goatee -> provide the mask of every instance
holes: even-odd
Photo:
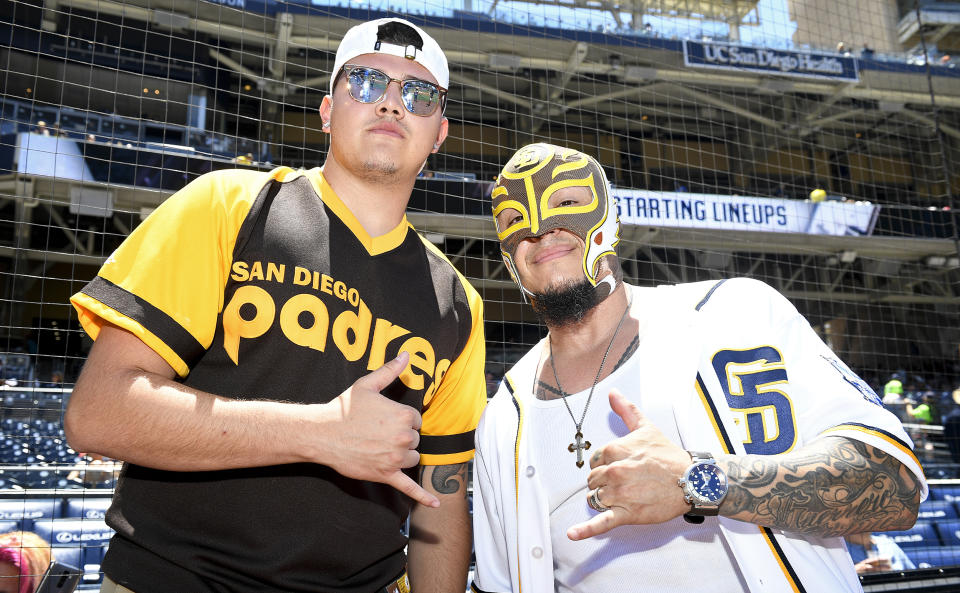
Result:
[[[570,281],[547,288],[544,292],[535,294],[531,297],[531,305],[541,322],[549,326],[561,327],[578,323],[600,302],[597,289],[585,279],[580,281]]]
[[[360,175],[365,181],[376,183],[381,183],[394,180],[400,168],[394,162],[386,160],[374,160],[373,159],[362,162]]]

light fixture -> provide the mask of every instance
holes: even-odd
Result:
[[[857,258],[857,252],[852,250],[846,250],[841,252],[839,256],[839,260],[844,263],[853,263]]]
[[[925,258],[924,262],[927,266],[932,267],[943,267],[947,262],[947,257],[940,255],[932,255]]]

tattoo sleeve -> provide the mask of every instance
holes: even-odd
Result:
[[[454,494],[461,490],[463,497],[467,496],[467,463],[460,463],[458,464],[431,466],[421,466],[420,479],[421,485],[426,485],[428,481],[433,490],[440,494]]]
[[[896,459],[879,449],[859,441],[842,437],[824,437],[795,452],[777,456],[730,456],[723,460],[729,481],[729,491],[720,511],[722,515],[760,525],[796,532],[833,536],[864,532],[906,529],[914,524],[917,514],[921,486],[914,474]]]

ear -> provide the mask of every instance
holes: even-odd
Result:
[[[448,134],[448,127],[449,123],[447,117],[442,117],[441,121],[440,126],[435,144],[436,148],[432,149],[430,153],[436,153],[439,151],[439,147],[441,146]]]
[[[321,102],[318,111],[324,124],[320,130],[324,133],[330,134],[330,127],[329,125],[331,121],[332,111],[332,95],[325,95]]]

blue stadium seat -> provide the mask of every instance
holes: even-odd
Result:
[[[913,527],[907,530],[885,532],[886,535],[892,539],[902,548],[940,546],[940,540],[932,524],[926,522],[918,521]]]
[[[53,556],[57,561],[75,568],[82,569],[83,560],[82,559],[83,550],[78,547],[71,547],[69,548],[56,548],[52,550]]]
[[[950,546],[945,546],[929,547],[925,546],[910,548],[905,550],[909,558],[913,561],[917,568],[925,568],[960,565],[960,545],[954,545]]]
[[[955,519],[953,520],[942,521],[934,523],[935,527],[939,534],[940,539],[944,546],[960,545],[960,519]]]
[[[68,497],[65,502],[64,517],[92,519],[103,519],[112,499],[108,497]]]
[[[0,500],[0,521],[14,521],[19,523],[24,530],[32,530],[37,521],[50,520],[60,516],[61,506],[60,499],[49,498],[47,499],[18,499]]]
[[[97,590],[102,580],[101,564],[114,531],[101,519],[67,519],[46,520],[34,525],[34,532],[51,542],[55,556],[65,555],[77,561],[77,566],[84,572],[79,589]]]
[[[941,486],[930,487],[930,493],[929,500],[960,501],[960,485],[953,485],[947,486],[939,485]]]
[[[4,520],[0,522],[0,533],[5,533],[21,529],[20,528],[20,522],[18,521]]]
[[[946,500],[928,500],[920,504],[918,514],[918,520],[933,522],[960,518],[953,502]]]
[[[101,551],[105,549],[99,547],[82,549],[78,547],[54,547],[53,552],[54,558],[62,563],[78,569],[83,574],[77,590],[98,590],[102,580],[101,564],[103,555]]]
[[[56,519],[36,522],[33,530],[39,535],[51,543],[54,548],[61,547],[94,548],[97,555],[102,558],[102,550],[108,543],[114,532],[103,520],[91,519]]]

